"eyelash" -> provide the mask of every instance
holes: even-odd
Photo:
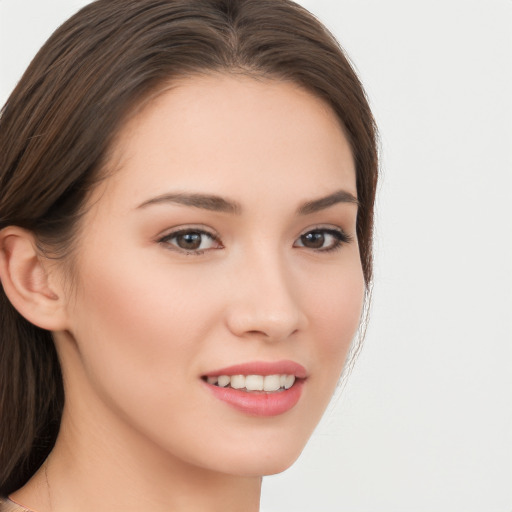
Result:
[[[201,255],[209,250],[220,249],[224,248],[218,236],[202,229],[188,228],[184,228],[172,232],[164,236],[157,241],[170,247],[170,249],[188,255]],[[297,240],[301,241],[302,245],[296,246],[294,242],[294,247],[303,247],[308,249],[303,243],[303,237],[314,234],[321,234],[325,237],[325,235],[334,237],[334,242],[331,247],[324,248],[308,248],[315,252],[324,253],[334,252],[341,249],[342,246],[352,241],[353,237],[340,228],[332,228],[319,227],[309,230],[300,235]],[[219,247],[212,247],[205,249],[196,249],[188,250],[171,243],[172,240],[184,235],[199,235],[202,237],[206,237],[214,243],[219,244]]]
[[[217,242],[220,246],[215,248],[215,249],[219,249],[223,248],[222,244],[218,236],[210,232],[197,228],[184,228],[171,232],[157,241],[162,244],[167,244],[171,250],[178,252],[182,252],[187,255],[202,255],[206,251],[214,248],[188,250],[184,248],[182,248],[170,243],[171,240],[175,239],[180,236],[189,235],[198,235],[209,238],[213,242]]]
[[[300,240],[307,235],[316,234],[328,235],[334,237],[334,243],[331,247],[315,249],[311,249],[317,252],[326,253],[333,252],[341,249],[343,245],[350,243],[352,241],[352,237],[340,228],[332,228],[318,227],[313,229],[306,232],[299,236],[298,240]],[[306,247],[302,245],[301,247]]]

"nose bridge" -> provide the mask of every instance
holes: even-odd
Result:
[[[231,305],[230,314],[228,319],[230,329],[239,336],[249,335],[259,335],[270,341],[277,341],[285,339],[295,332],[305,327],[306,318],[301,307],[300,298],[294,285],[292,270],[286,262],[283,254],[276,250],[260,244],[260,246],[241,259],[236,278],[237,293],[233,295],[235,299]]]

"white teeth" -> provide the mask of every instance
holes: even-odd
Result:
[[[287,389],[291,388],[293,385],[295,381],[295,376],[293,375],[287,375],[285,381],[284,388]]]
[[[264,377],[259,375],[249,375],[245,377],[245,388],[249,391],[262,391],[264,388]]]
[[[223,375],[218,377],[218,386],[223,387],[225,387],[229,385],[231,380],[232,379],[228,376]]]
[[[290,389],[293,385],[295,381],[295,375],[280,375],[276,374],[267,376],[255,375],[238,375],[228,376],[224,375],[207,377],[206,380],[209,384],[221,387],[229,387],[236,389],[244,389],[248,391],[261,391],[272,392],[284,389]]]
[[[276,391],[281,387],[280,382],[280,375],[267,375],[269,376],[265,376],[263,383],[263,390],[266,391]]]
[[[245,387],[245,376],[241,375],[235,375],[231,376],[231,387],[235,389],[241,389]]]

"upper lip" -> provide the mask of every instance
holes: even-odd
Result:
[[[273,362],[263,361],[255,361],[233,365],[228,367],[210,371],[202,376],[207,377],[211,377],[224,375],[228,376],[237,375],[260,375],[264,376],[271,375],[293,375],[297,378],[307,378],[307,372],[305,367],[291,360],[282,360]]]

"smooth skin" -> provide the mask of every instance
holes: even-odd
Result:
[[[357,194],[352,153],[338,118],[324,102],[292,83],[221,74],[189,78],[164,89],[128,120],[116,140],[109,167],[111,174],[97,186],[90,198],[71,263],[72,283],[64,264],[38,257],[31,234],[14,227],[2,231],[1,279],[13,303],[30,321],[53,331],[64,374],[66,401],[59,438],[44,467],[11,498],[39,512],[84,511],[258,511],[262,475],[283,471],[297,459],[332,396],[360,320],[364,294],[364,283],[356,234],[357,204],[346,199]],[[212,370],[246,362],[292,360],[304,366],[308,374],[299,403],[286,413],[268,417],[248,415],[215,398],[206,388],[201,377]],[[329,196],[331,201],[311,203]]]

